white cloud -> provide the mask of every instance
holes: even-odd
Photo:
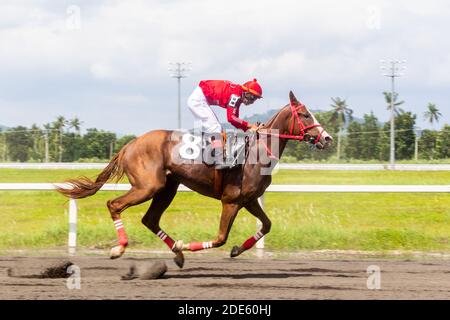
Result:
[[[430,69],[428,74],[426,79],[425,77],[426,82],[431,86],[445,86],[447,89],[450,85],[450,54],[445,57],[441,57],[439,60],[435,61],[436,66]]]
[[[47,95],[53,100],[52,89],[62,96],[60,105],[64,106],[64,94],[70,94],[70,98],[89,95],[93,104],[103,105],[102,95],[131,97],[142,96],[144,99],[117,99],[117,105],[138,107],[146,103],[157,106],[158,112],[164,113],[164,102],[175,103],[172,93],[175,83],[167,76],[168,61],[192,61],[191,77],[183,81],[183,95],[187,95],[201,78],[225,78],[236,81],[244,81],[256,77],[263,84],[267,101],[284,101],[290,88],[305,92],[313,104],[323,104],[321,96],[367,96],[368,105],[384,104],[380,92],[387,88],[378,68],[378,61],[383,58],[408,59],[408,70],[401,83],[406,96],[408,88],[417,93],[417,88],[423,88],[422,95],[428,95],[431,87],[444,87],[450,85],[450,44],[447,39],[449,6],[446,1],[393,1],[382,0],[364,1],[350,0],[339,2],[325,0],[310,2],[290,1],[212,1],[208,0],[158,1],[131,0],[127,1],[79,1],[81,29],[67,28],[67,5],[42,0],[30,5],[28,1],[2,1],[0,12],[0,83],[13,90],[4,90],[0,110],[26,95],[29,104],[37,103],[33,97]],[[169,125],[158,120],[159,115],[147,120],[137,119],[139,127]],[[25,93],[19,91],[22,87],[29,88]],[[23,119],[16,117],[17,124]],[[360,112],[369,111],[361,107]]]
[[[115,69],[110,65],[105,63],[100,62],[98,63],[94,63],[90,66],[90,70],[92,74],[95,78],[102,79],[113,79],[117,77],[117,73]]]

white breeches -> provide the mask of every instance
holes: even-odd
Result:
[[[195,119],[195,128],[198,129],[200,128],[203,132],[208,133],[220,133],[222,130],[222,126],[221,126],[217,117],[212,110],[205,97],[201,88],[198,86],[193,92],[188,99],[187,103],[189,108],[193,114]]]

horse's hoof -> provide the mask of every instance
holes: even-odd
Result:
[[[173,259],[175,263],[179,268],[183,268],[184,264],[184,256],[182,252],[179,252],[175,255],[177,256]]]
[[[120,245],[112,248],[110,252],[110,259],[116,259],[121,257],[125,251],[125,247]]]
[[[177,240],[174,245],[172,249],[173,252],[175,253],[182,252],[183,248],[184,248],[184,244],[182,240]]]
[[[234,246],[231,251],[230,255],[232,258],[237,256],[241,254],[240,249],[240,247],[236,246]]]

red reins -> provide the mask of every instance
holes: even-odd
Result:
[[[306,127],[301,121],[297,111],[297,107],[290,103],[290,105],[292,116],[292,122],[290,127],[289,134],[283,134],[263,132],[259,132],[257,133],[268,135],[277,136],[284,139],[289,139],[294,140],[303,141],[308,130],[317,127],[321,127],[321,124],[313,124]],[[321,130],[316,138],[313,143],[316,144],[320,139],[324,130],[322,127]],[[295,123],[297,122],[300,131],[298,135],[294,135]],[[301,104],[299,104],[299,107],[304,106]]]
[[[308,130],[317,127],[321,127],[321,125],[317,123],[307,126],[304,125],[300,119],[297,111],[297,107],[290,103],[291,112],[292,116],[292,122],[290,126],[289,134],[283,134],[264,132],[257,132],[260,134],[270,135],[279,137],[279,138],[303,141],[306,135]],[[270,158],[274,159],[279,160],[272,152],[271,150],[264,141],[260,140],[263,144],[264,147]],[[321,128],[320,132],[313,142],[313,144],[317,144],[320,139],[324,130],[325,129]],[[298,135],[294,135],[295,123],[297,122],[300,131]],[[299,108],[303,106],[302,104],[299,104]]]

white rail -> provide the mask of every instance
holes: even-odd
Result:
[[[405,171],[450,171],[450,164],[396,164],[393,169],[389,164],[317,164],[283,163],[279,165],[279,169],[290,170],[345,170],[368,171],[390,170]],[[0,168],[11,169],[74,169],[72,170],[81,169],[103,169],[108,163],[0,163]]]
[[[390,170],[401,171],[450,171],[450,164],[395,164],[393,168],[388,164],[304,164],[296,163],[294,164],[280,164],[280,169],[289,170],[334,170],[369,171]]]
[[[431,193],[450,193],[450,185],[272,185],[267,188],[267,192],[296,192],[309,193],[313,192],[348,193]],[[64,184],[40,183],[0,183],[0,191],[46,191],[55,189],[55,185],[62,186],[67,186]],[[77,207],[76,200],[70,198],[69,205],[69,228],[68,249],[70,255],[75,255],[76,251],[77,235]],[[106,191],[126,191],[130,189],[130,184],[106,184],[99,190]],[[264,249],[264,236],[256,244],[257,249]],[[192,192],[189,188],[181,185],[178,190],[182,192]],[[259,198],[261,206],[264,206],[264,197]],[[257,221],[257,230],[262,226]]]
[[[450,185],[271,185],[265,190],[268,192],[292,192],[315,193],[325,192],[336,193],[411,193],[446,193],[450,192]],[[62,183],[58,183],[54,184],[50,183],[0,183],[0,190],[32,191],[47,190],[54,190],[56,185],[64,187],[66,185]],[[99,190],[104,191],[127,191],[132,187],[128,184],[106,184]],[[185,192],[191,192],[192,190],[182,185],[178,189],[178,191]]]

